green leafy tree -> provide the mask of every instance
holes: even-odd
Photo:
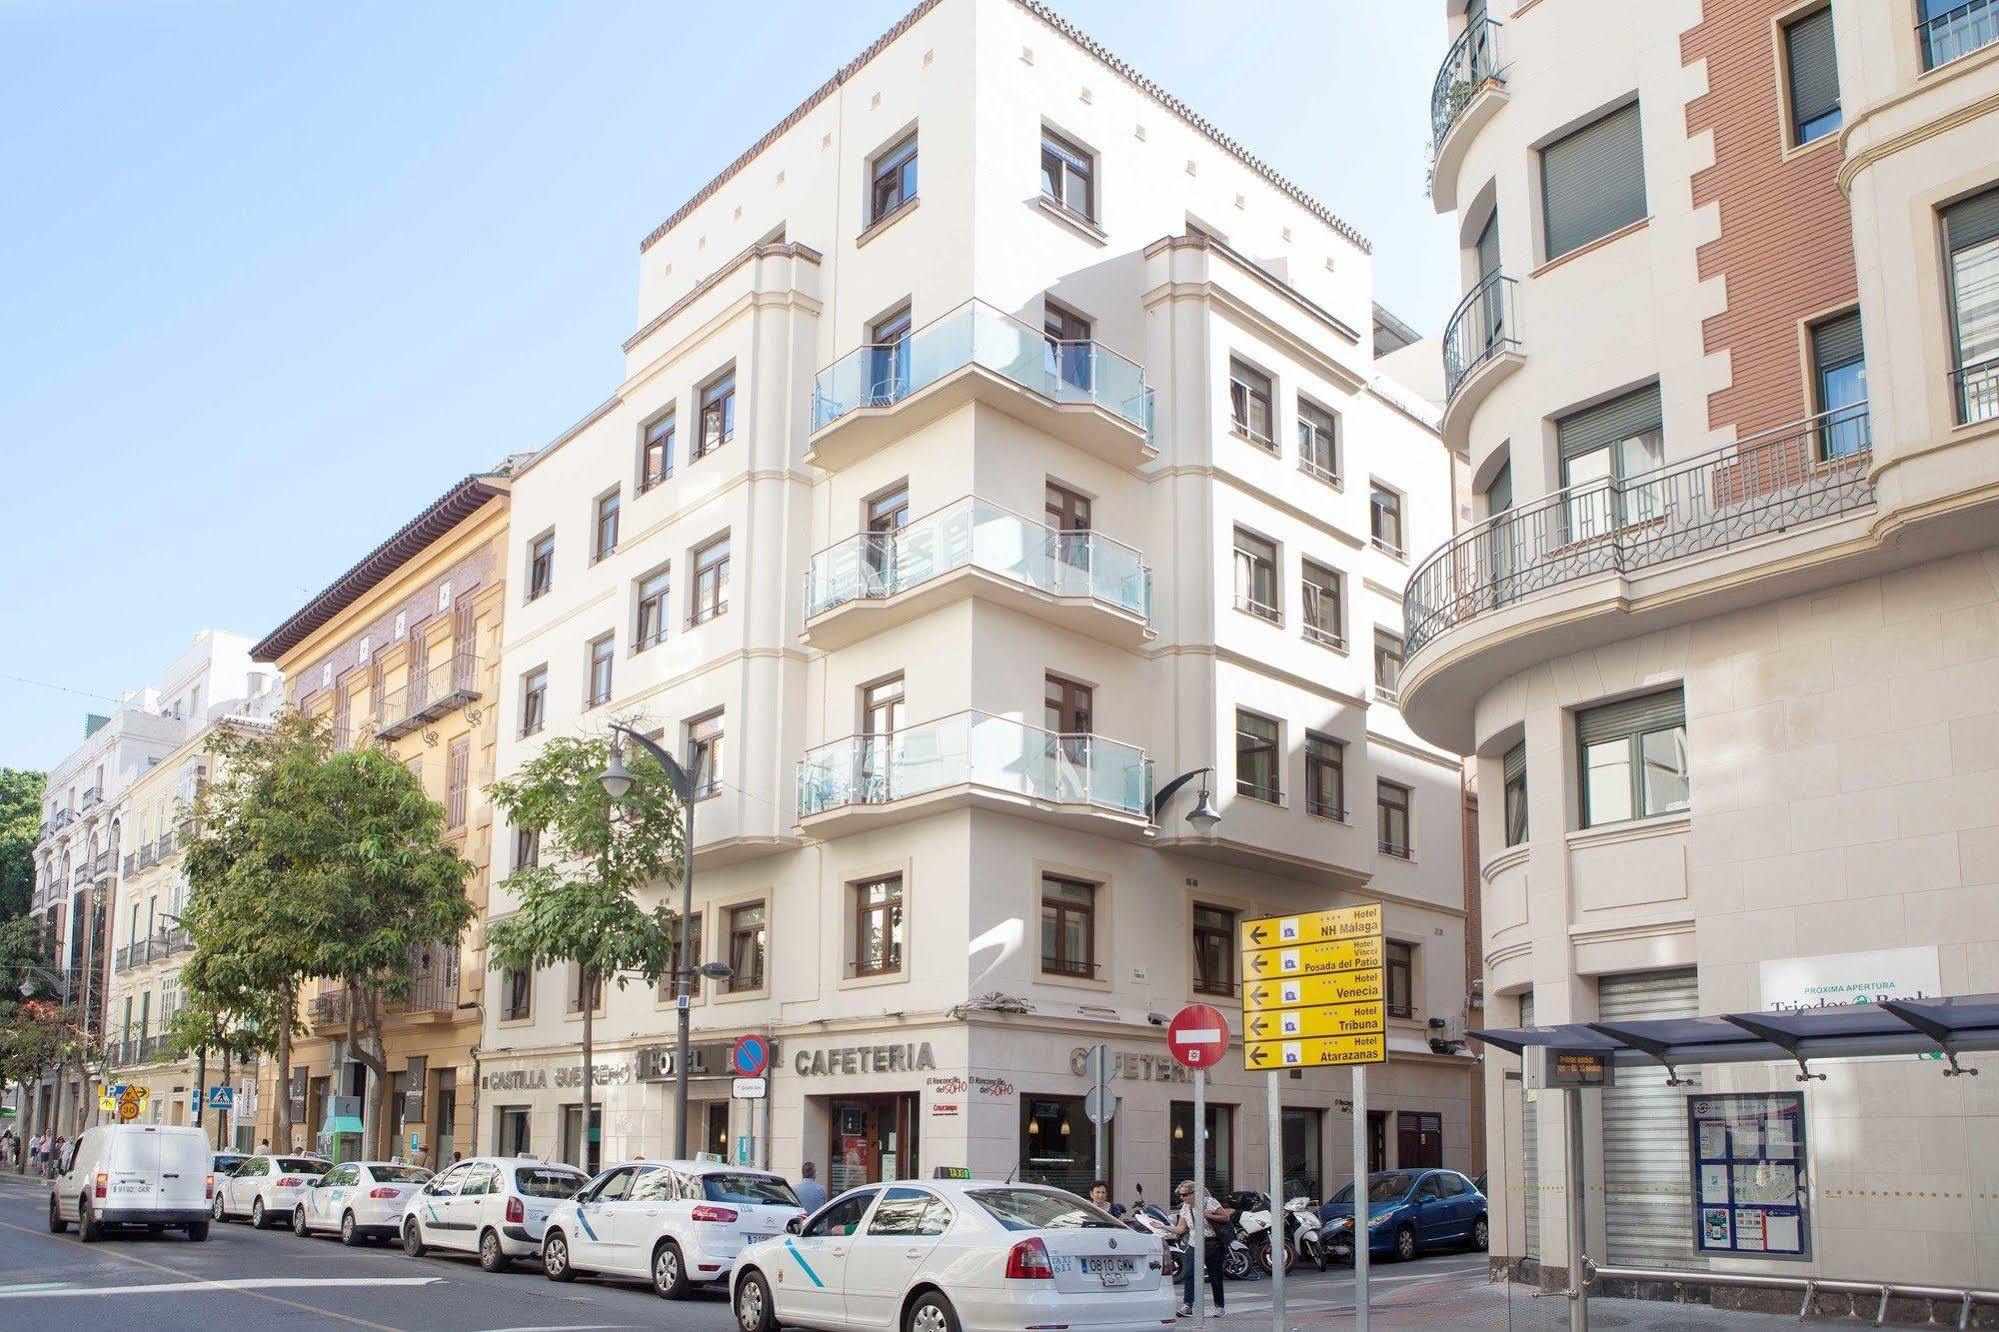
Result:
[[[229,1084],[233,1063],[247,1064],[259,1055],[275,1053],[274,1034],[283,1019],[267,996],[261,1005],[254,996],[241,994],[218,996],[205,993],[184,969],[180,977],[182,1003],[166,1027],[168,1051],[175,1057],[194,1056],[197,1062],[196,1087],[205,1094],[208,1084],[208,1061],[211,1054],[220,1055],[222,1084]],[[226,1115],[218,1110],[211,1121],[203,1111],[204,1122],[212,1124],[211,1137],[218,1150],[227,1146]]]
[[[57,962],[50,951],[48,938],[33,918],[21,915],[0,922],[0,1086],[10,1082],[26,1087],[84,1054],[84,1034],[79,1022],[79,1008],[74,999],[66,1008],[52,979]],[[43,1127],[31,1119],[17,1128],[24,1142]],[[17,1161],[17,1174],[26,1169],[25,1151]],[[31,1116],[40,1102],[31,1103]]]
[[[298,1002],[305,981],[318,974],[318,936],[338,913],[326,894],[329,822],[320,807],[323,769],[334,751],[328,723],[287,710],[270,727],[236,727],[217,732],[217,775],[193,804],[196,829],[182,861],[190,895],[183,919],[195,945],[182,973],[184,992],[205,1005],[224,1028],[251,1023],[267,1034],[277,1067],[272,1139],[282,1147],[293,1139],[288,1091]]]
[[[653,985],[673,966],[678,916],[663,904],[647,909],[636,899],[640,889],[678,874],[682,863],[681,809],[665,771],[643,751],[626,756],[633,782],[627,794],[615,803],[597,780],[609,761],[609,741],[602,737],[554,737],[514,777],[491,784],[492,801],[513,827],[540,830],[539,863],[521,867],[497,886],[518,901],[518,910],[487,927],[488,965],[495,969],[529,972],[564,964],[577,966],[584,978],[582,1065],[584,1156],[586,1161],[593,1089],[593,1009],[606,977],[623,988],[632,977]]]
[[[314,972],[338,982],[346,998],[347,1049],[369,1070],[375,1087],[388,1086],[389,1076],[382,1035],[383,1005],[407,999],[418,966],[444,967],[446,947],[455,943],[474,915],[463,885],[475,867],[444,842],[445,809],[426,796],[416,775],[378,749],[364,748],[332,754],[320,768],[317,827],[311,839],[321,848],[321,859],[312,880],[326,924],[315,936]],[[372,1159],[381,1156],[382,1115],[365,1116],[364,1150]]]
[[[45,788],[45,775],[41,773],[0,767],[0,921],[26,914],[31,900],[34,874],[33,849],[39,837],[40,810]]]

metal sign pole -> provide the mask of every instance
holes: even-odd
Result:
[[[1584,1206],[1584,1171],[1582,1090],[1570,1087],[1564,1094],[1567,1136],[1566,1190],[1567,1212],[1567,1259],[1569,1274],[1570,1332],[1587,1332],[1589,1326],[1588,1295],[1583,1263],[1585,1217]]]
[[[1353,1113],[1353,1211],[1354,1325],[1357,1332],[1367,1332],[1369,1325],[1369,1299],[1368,1288],[1370,1245],[1368,1130],[1366,1083],[1366,1065],[1353,1065],[1352,1089]]]
[[[1095,1179],[1108,1179],[1106,1171],[1106,1158],[1107,1116],[1104,1112],[1107,1107],[1107,1077],[1108,1047],[1100,1045],[1096,1052],[1094,1082],[1098,1112],[1094,1126],[1095,1132]]]
[[[1286,1303],[1285,1270],[1288,1256],[1287,1213],[1284,1207],[1282,1169],[1282,1115],[1280,1094],[1281,1076],[1275,1069],[1267,1074],[1268,1129],[1269,1197],[1271,1225],[1270,1252],[1272,1259],[1273,1332],[1286,1332]]]
[[[1205,1069],[1197,1066],[1194,1070],[1193,1149],[1193,1193],[1190,1210],[1191,1218],[1188,1238],[1192,1256],[1191,1304],[1196,1329],[1205,1328],[1203,1280],[1205,1257],[1206,1166],[1205,1137]]]

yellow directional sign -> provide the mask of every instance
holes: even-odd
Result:
[[[1245,1014],[1245,1040],[1290,1039],[1353,1035],[1385,1031],[1385,1010],[1382,1002],[1375,1000],[1359,1003],[1331,1004],[1314,1007]]]
[[[1382,967],[1377,964],[1364,969],[1334,973],[1247,982],[1243,992],[1245,1014],[1284,1009],[1381,999],[1385,997]]]
[[[1347,1036],[1245,1042],[1245,1064],[1250,1070],[1307,1067],[1345,1066],[1386,1062],[1385,1034],[1378,1032]]]
[[[1282,946],[1291,946],[1381,934],[1383,930],[1382,908],[1378,902],[1359,906],[1248,920],[1240,926],[1241,948],[1246,951]]]
[[[1246,951],[1242,957],[1243,976],[1247,982],[1287,978],[1382,967],[1384,960],[1383,941],[1378,935],[1359,938]]]

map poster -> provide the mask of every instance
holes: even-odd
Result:
[[[1808,1175],[1803,1092],[1699,1095],[1688,1098],[1688,1131],[1695,1185],[1693,1226],[1697,1253],[1736,1254],[1791,1258],[1809,1258]]]

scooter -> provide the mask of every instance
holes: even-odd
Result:
[[[1253,1268],[1271,1271],[1275,1261],[1272,1246],[1272,1218],[1268,1199],[1259,1193],[1242,1192],[1233,1196],[1228,1205],[1235,1209],[1234,1232],[1224,1254],[1224,1275],[1233,1280],[1243,1280],[1249,1277]],[[1289,1272],[1296,1258],[1289,1245],[1280,1243],[1284,1256],[1285,1270]]]
[[[1171,1277],[1186,1263],[1191,1261],[1191,1254],[1185,1241],[1175,1235],[1173,1219],[1160,1208],[1145,1202],[1141,1193],[1131,1206],[1123,1218],[1127,1227],[1135,1232],[1161,1239],[1170,1265],[1167,1275]]]
[[[1316,1205],[1307,1197],[1301,1195],[1287,1200],[1285,1205],[1287,1234],[1295,1259],[1314,1262],[1320,1271],[1326,1271],[1328,1264],[1328,1254]]]

